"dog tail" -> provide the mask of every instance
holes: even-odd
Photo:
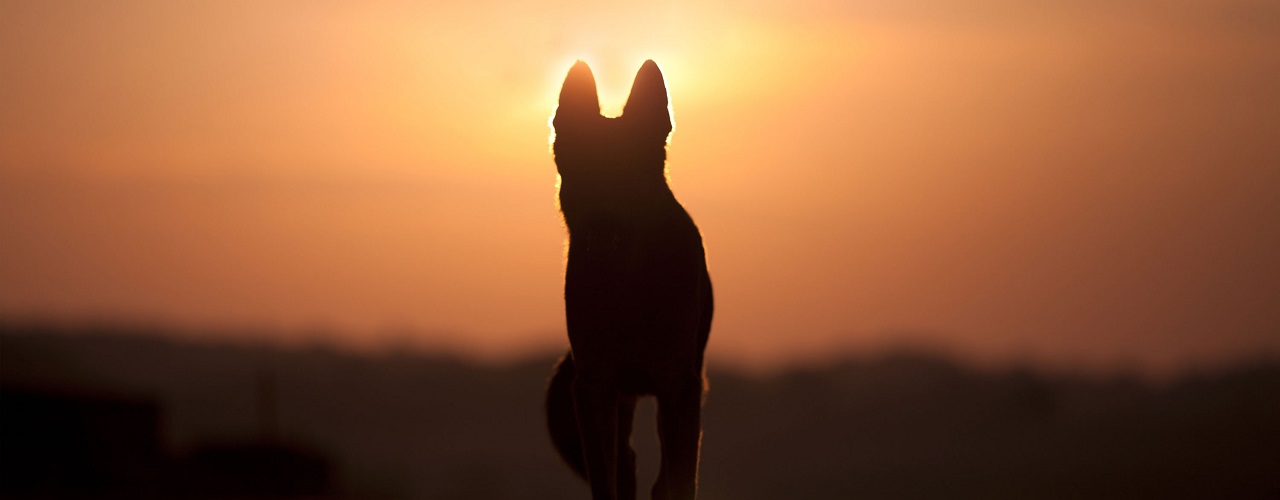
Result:
[[[580,478],[586,479],[585,462],[576,414],[572,388],[576,377],[576,369],[571,353],[567,353],[558,363],[552,376],[547,391],[545,405],[547,424],[554,447],[563,460]]]

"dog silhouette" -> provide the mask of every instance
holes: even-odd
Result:
[[[687,500],[696,498],[701,432],[700,414],[704,388],[703,360],[713,312],[713,297],[702,238],[697,226],[672,193],[666,178],[666,140],[672,129],[666,85],[659,67],[650,59],[638,71],[622,115],[612,119],[601,115],[594,76],[584,61],[575,62],[564,81],[554,119],[554,158],[560,178],[559,205],[569,237],[564,296],[570,350],[557,365],[547,393],[547,416],[554,446],[566,462],[590,484],[593,500],[636,499],[635,454],[630,441],[636,398],[656,396],[662,467],[651,494],[654,499]]]

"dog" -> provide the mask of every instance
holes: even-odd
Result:
[[[666,143],[672,128],[667,91],[661,69],[650,59],[640,67],[621,117],[602,117],[594,77],[586,63],[577,60],[566,76],[552,123],[554,130],[553,154],[559,177],[558,202],[569,237],[564,292],[569,351],[556,366],[547,393],[546,409],[551,438],[559,454],[590,486],[593,500],[632,500],[636,498],[635,454],[630,442],[636,399],[645,396],[657,397],[661,466],[651,497],[660,500],[691,500],[696,498],[701,435],[700,416],[705,384],[703,359],[713,316],[713,296],[702,237],[695,223],[675,197],[666,180]]]

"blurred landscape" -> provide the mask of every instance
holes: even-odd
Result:
[[[542,386],[563,346],[565,232],[558,211],[548,123],[567,69],[579,58],[594,68],[604,114],[619,114],[638,66],[652,58],[663,70],[676,127],[668,146],[669,181],[705,236],[716,292],[702,469],[702,500],[982,498],[986,499],[1171,498],[1280,499],[1280,17],[1277,0],[1011,2],[1007,0],[603,2],[588,1],[374,2],[133,0],[128,2],[0,1],[0,498],[586,499],[588,491],[556,458],[543,427]],[[643,490],[657,474],[650,401],[636,419]]]
[[[67,329],[11,324],[0,330],[0,427],[4,460],[0,492],[5,498],[81,497],[550,499],[587,498],[587,490],[555,457],[543,428],[542,393],[554,354],[508,363],[480,363],[429,352],[349,353],[321,346],[288,348],[261,344],[180,341],[172,332],[107,327]],[[980,369],[924,352],[885,352],[815,367],[791,368],[768,376],[712,369],[705,415],[702,499],[976,498],[1278,498],[1280,490],[1280,362],[1260,361],[1156,382],[1121,376],[1049,375],[1026,369]],[[641,406],[635,438],[641,459],[642,498],[656,472],[656,444],[650,403]]]

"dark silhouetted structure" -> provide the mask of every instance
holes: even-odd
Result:
[[[8,498],[85,497],[111,495],[156,496],[163,491],[160,485],[167,462],[158,435],[159,413],[154,401],[103,394],[92,395],[16,389],[2,389],[0,399],[0,494]]]
[[[93,377],[57,375],[64,380],[51,384],[49,378],[5,369],[0,392],[0,498],[31,499],[66,498],[327,498],[332,496],[332,466],[328,457],[305,446],[276,440],[273,423],[263,422],[262,438],[206,441],[185,453],[171,453],[162,442],[162,412],[157,399],[120,395],[110,389],[98,387],[101,379],[117,375],[109,372]],[[5,360],[15,364],[46,364],[58,358],[42,359],[9,345]],[[66,369],[54,365],[51,371]],[[75,384],[65,382],[80,378]]]

